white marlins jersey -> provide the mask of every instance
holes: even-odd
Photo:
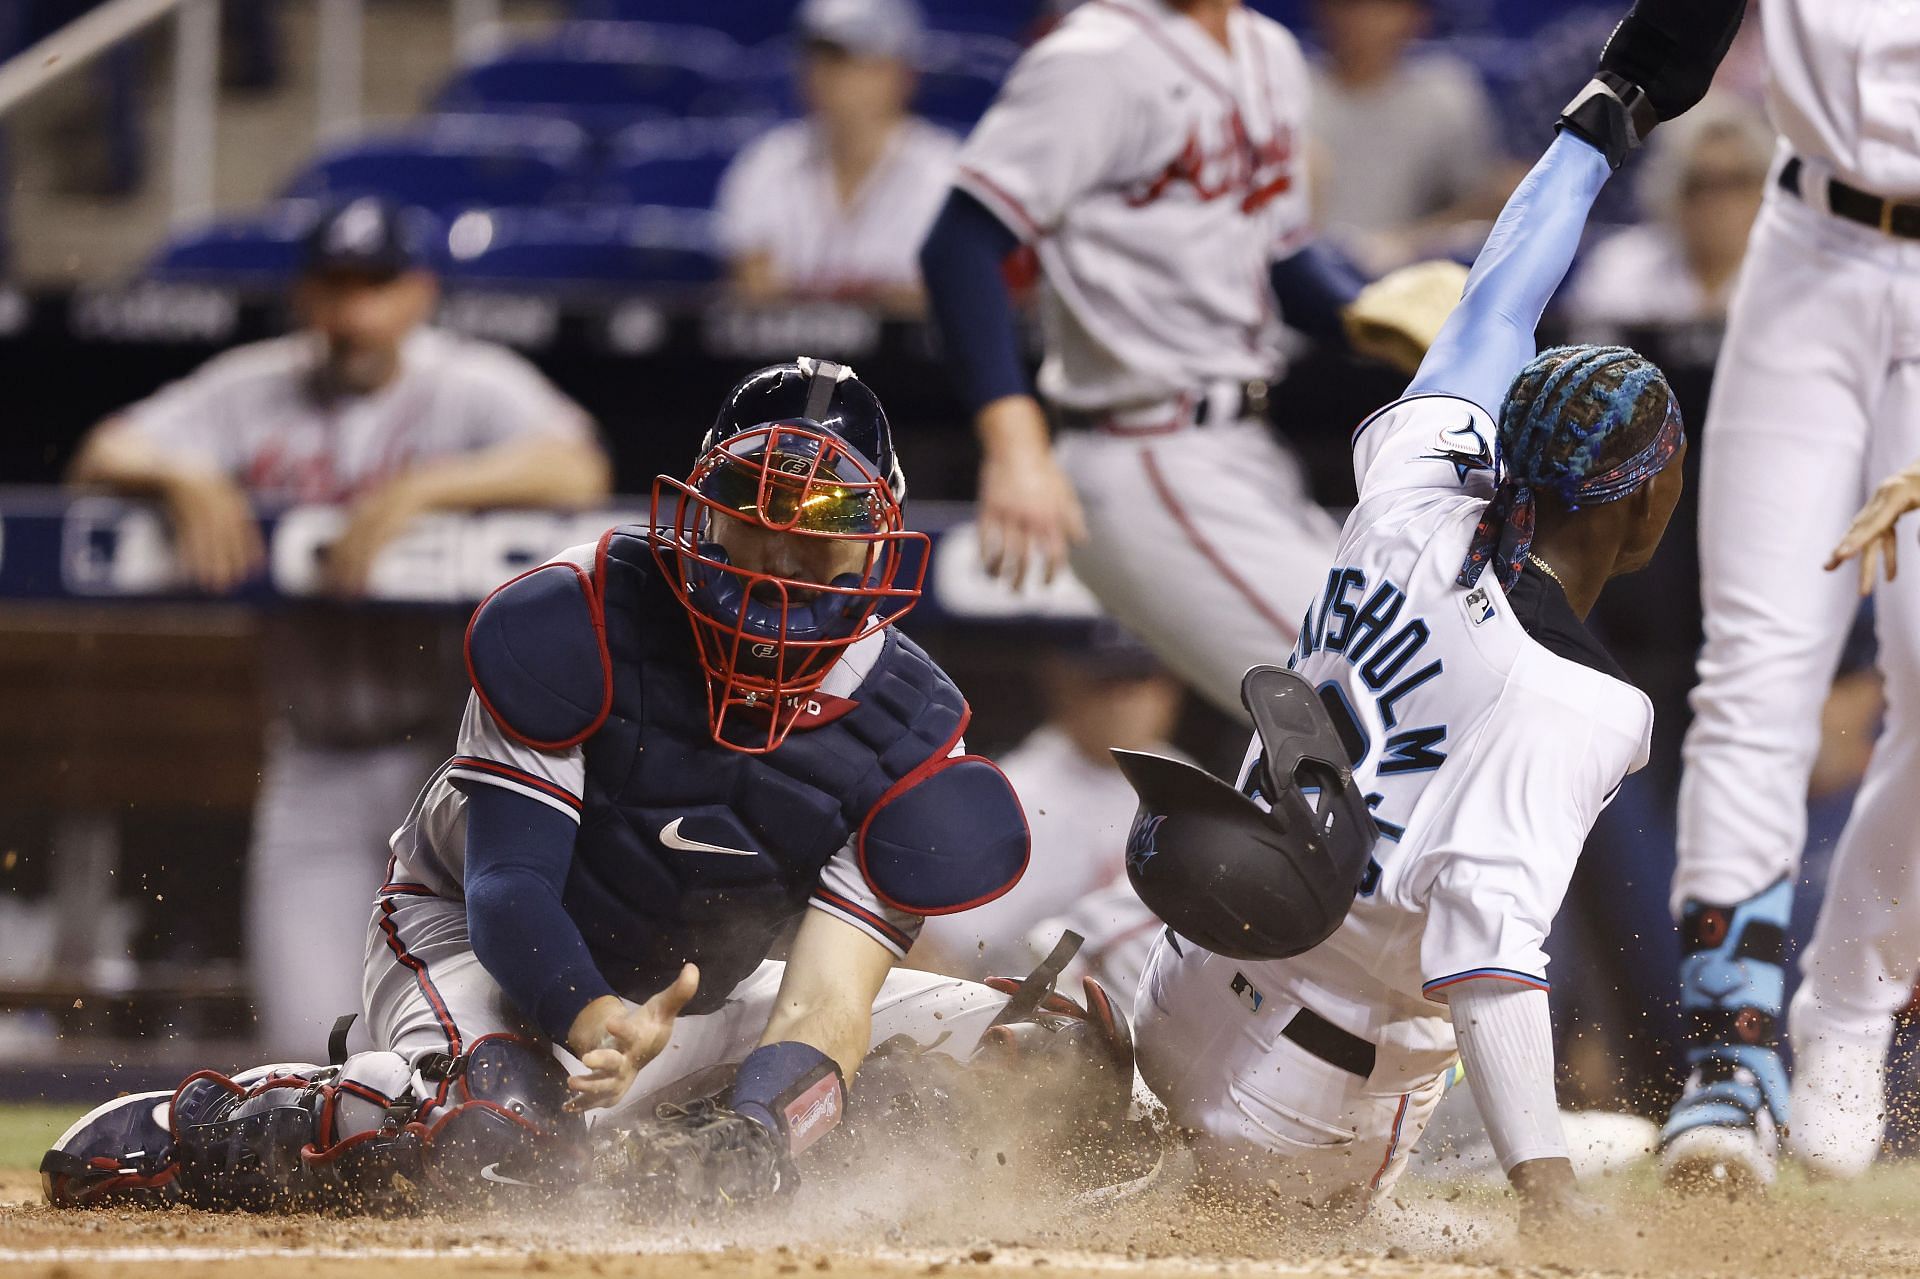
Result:
[[[1036,249],[1044,272],[1043,312],[1048,352],[1038,383],[1048,399],[1073,409],[1098,410],[1160,400],[1208,381],[1270,378],[1278,373],[1280,332],[1267,267],[1305,243],[1309,230],[1305,129],[1309,95],[1307,68],[1294,37],[1271,19],[1236,6],[1229,18],[1231,52],[1162,0],[1089,0],[1024,55],[961,151],[958,184]]]
[[[1591,825],[1626,774],[1646,763],[1652,704],[1630,684],[1547,650],[1524,630],[1490,567],[1471,590],[1454,582],[1493,485],[1493,423],[1482,409],[1452,396],[1420,396],[1389,405],[1360,426],[1353,445],[1359,502],[1346,523],[1324,592],[1309,608],[1290,666],[1315,683],[1359,761],[1354,772],[1382,831],[1371,868],[1346,922],[1327,942],[1300,957],[1245,967],[1255,986],[1284,992],[1379,1047],[1386,1081],[1430,1076],[1454,1055],[1452,1030],[1443,1006],[1449,985],[1474,977],[1500,977],[1545,989],[1545,939]],[[1245,789],[1260,748],[1256,737],[1240,782]]]
[[[1883,197],[1920,197],[1920,7],[1895,0],[1762,0],[1761,12],[1769,73],[1769,108],[1774,124],[1795,154],[1828,167],[1834,177]]]

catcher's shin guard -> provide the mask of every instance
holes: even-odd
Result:
[[[1788,1080],[1778,1047],[1778,1024],[1782,1009],[1787,921],[1791,905],[1791,882],[1783,878],[1759,894],[1727,908],[1689,900],[1682,915],[1682,1007],[1688,1017],[1687,1084],[1662,1133],[1662,1170],[1670,1183],[1754,1189],[1772,1182],[1778,1143],[1788,1121]]]
[[[505,1196],[516,1199],[541,1198],[553,1191],[576,1185],[583,1160],[585,1120],[566,1111],[566,1072],[544,1043],[508,1034],[480,1036],[460,1058],[436,1057],[420,1062],[416,1086],[427,1098],[409,1129],[423,1141],[426,1176],[440,1195],[459,1200]]]

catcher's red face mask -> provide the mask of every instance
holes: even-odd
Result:
[[[777,748],[794,725],[820,710],[813,696],[840,655],[863,635],[902,616],[918,600],[926,569],[926,536],[902,529],[902,509],[883,476],[844,441],[806,420],[773,423],[736,434],[703,456],[686,482],[659,475],[653,487],[651,541],[665,578],[688,613],[700,661],[707,676],[710,721],[715,741],[736,750],[760,754]],[[922,551],[910,569],[905,562],[912,543]]]

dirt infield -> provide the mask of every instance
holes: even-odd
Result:
[[[1920,1276],[1920,1172],[1895,1165],[1854,1187],[1814,1187],[1791,1178],[1768,1201],[1752,1204],[1668,1199],[1643,1176],[1601,1188],[1608,1216],[1562,1238],[1526,1242],[1517,1237],[1510,1200],[1490,1190],[1411,1185],[1390,1210],[1351,1231],[1336,1231],[1274,1206],[1268,1213],[1222,1212],[1185,1194],[1149,1194],[1104,1212],[1067,1216],[1058,1200],[1030,1193],[1019,1179],[982,1187],[973,1168],[966,1192],[893,1176],[854,1193],[808,1189],[776,1209],[648,1232],[588,1214],[517,1221],[491,1216],[374,1220],[306,1216],[254,1217],[186,1211],[58,1214],[39,1205],[37,1178],[23,1172],[0,1173],[0,1275],[79,1279],[167,1272],[250,1279],[287,1279],[405,1272],[412,1279],[533,1272],[562,1279],[775,1279],[812,1274],[823,1279],[968,1278],[1041,1271],[1052,1279],[1112,1279],[1113,1275],[1354,1276],[1503,1279],[1539,1276]]]

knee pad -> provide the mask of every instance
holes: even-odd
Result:
[[[566,1072],[544,1043],[512,1035],[496,1034],[479,1037],[460,1057],[421,1062],[418,1086],[432,1085],[432,1093],[412,1127],[425,1145],[427,1174],[439,1190],[459,1200],[554,1190],[574,1184],[584,1150],[585,1120],[567,1111]]]
[[[1688,1018],[1688,1089],[1669,1124],[1667,1137],[1698,1124],[1754,1125],[1763,1109],[1776,1126],[1787,1121],[1787,1078],[1778,1050],[1778,1023],[1782,1010],[1787,923],[1791,905],[1792,882],[1784,877],[1765,890],[1729,908],[1688,901],[1681,922],[1683,953],[1681,965],[1682,1007]]]

